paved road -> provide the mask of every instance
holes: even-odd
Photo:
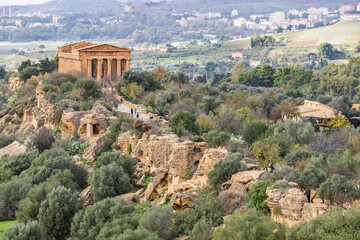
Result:
[[[117,110],[115,110],[119,112],[128,113],[130,116],[131,110],[131,108],[123,104],[119,104]],[[139,119],[149,119],[149,116],[145,114],[140,114],[139,117]],[[135,114],[133,114],[133,118],[135,119],[136,118]]]

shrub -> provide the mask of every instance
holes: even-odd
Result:
[[[313,156],[318,156],[319,154],[320,153],[310,151],[305,149],[298,149],[289,153],[284,157],[283,162],[290,166],[295,167],[297,167],[300,163],[304,163]]]
[[[212,226],[207,222],[205,218],[203,218],[198,222],[196,223],[188,238],[191,240],[212,240],[213,230]]]
[[[0,185],[0,220],[7,220],[14,219],[15,217],[15,213],[17,210],[19,201],[25,198],[27,194],[31,187],[30,183],[23,182],[19,180],[14,180],[9,182],[1,184]]]
[[[24,81],[25,81],[33,76],[38,76],[40,73],[40,69],[37,67],[33,66],[29,66],[20,71],[20,79]]]
[[[196,122],[196,118],[195,115],[191,114],[187,111],[178,111],[171,117],[169,125],[172,131],[179,136],[183,136],[183,131],[186,130],[196,134],[200,134],[200,129]]]
[[[140,216],[140,214],[136,214],[132,213],[133,214],[127,214],[120,217],[110,222],[107,222],[101,230],[98,235],[96,239],[98,240],[107,239],[113,239],[124,233],[127,230],[134,230],[138,227]],[[80,239],[83,240],[84,238]]]
[[[197,124],[199,125],[201,133],[206,133],[212,130],[214,130],[216,129],[216,125],[215,123],[210,116],[203,114],[197,118]]]
[[[6,158],[8,159],[1,159],[0,164],[0,183],[8,181],[14,176],[20,175],[21,172],[27,169],[31,166],[32,161],[38,156],[38,154],[34,152],[29,152],[31,153],[25,153],[19,154],[9,157]],[[4,162],[3,164],[1,163]]]
[[[251,147],[251,152],[254,157],[255,155],[255,159],[260,163],[261,167],[266,169],[269,168],[273,168],[273,165],[277,163],[281,162],[279,145],[275,144],[262,144],[264,143],[258,141],[254,143]]]
[[[98,83],[93,79],[79,79],[75,84],[74,89],[81,89],[83,90],[81,94],[82,97],[86,100],[92,99],[96,99],[102,96],[102,92]]]
[[[83,101],[81,102],[80,103],[80,110],[83,111],[87,111],[92,109],[94,105],[94,103],[89,101]]]
[[[250,145],[255,142],[269,129],[268,125],[264,122],[260,121],[251,121],[246,124],[244,129],[242,133],[243,139]]]
[[[168,206],[161,206],[147,211],[142,218],[139,223],[139,228],[145,229],[151,232],[153,232],[163,239],[171,239],[170,230],[170,226],[172,219],[173,215],[171,211]]]
[[[4,240],[40,240],[44,239],[42,237],[40,225],[37,221],[33,221],[26,224],[20,223],[10,227],[5,233],[3,237],[1,238]]]
[[[228,156],[222,160],[216,163],[213,169],[209,172],[208,176],[209,182],[212,186],[216,188],[220,188],[222,183],[223,183],[231,179],[231,176],[236,173],[247,170],[247,169],[246,165],[241,162],[241,156],[236,154],[233,154]]]
[[[71,179],[71,174],[70,170],[66,170],[56,174],[52,176],[46,181],[30,189],[26,197],[20,201],[18,206],[18,210],[16,214],[17,221],[23,222],[25,223],[32,220],[37,220],[38,215],[41,202],[45,200],[47,195],[54,189],[59,186],[63,186],[69,189],[80,189],[78,185]]]
[[[311,123],[296,122],[290,121],[284,121],[286,122],[282,122],[278,123],[274,130],[275,134],[280,134],[286,136],[286,138],[290,139],[296,144],[301,144],[301,145],[310,143],[311,142],[315,139],[315,132],[314,128]]]
[[[0,149],[3,148],[7,146],[16,140],[16,137],[12,135],[10,135],[0,134]]]
[[[154,79],[149,73],[150,72],[143,71],[137,72],[131,71],[127,71],[123,73],[122,80],[123,80],[121,85],[126,86],[132,83],[136,83],[138,85],[143,87],[145,91],[154,91],[161,88],[159,82]]]
[[[213,130],[209,132],[204,134],[203,136],[205,141],[208,143],[209,147],[215,148],[216,147],[224,146],[229,140],[230,139],[230,135],[227,133],[220,131]]]
[[[266,198],[267,200],[266,189],[274,183],[270,180],[266,180],[268,181],[259,181],[255,184],[253,186],[248,192],[245,197],[245,201],[252,207],[256,209],[258,211],[264,213],[268,213],[269,209],[266,203],[265,202]]]
[[[104,166],[94,170],[91,175],[89,180],[91,187],[91,191],[96,201],[101,200],[107,197],[113,197],[122,194],[126,193],[132,188],[131,183],[129,175],[124,171],[123,167],[113,163],[112,164]]]
[[[132,179],[134,178],[135,166],[136,165],[138,161],[130,156],[121,154],[121,152],[110,152],[106,153],[103,153],[97,160],[95,166],[96,169],[100,168],[100,167],[109,165],[113,163],[117,165],[122,167],[126,174]]]
[[[33,144],[36,147],[39,152],[40,153],[44,152],[46,149],[50,149],[51,148],[51,144],[55,141],[53,134],[44,126],[43,126],[35,132],[32,138]]]
[[[260,178],[263,180],[270,180],[274,181],[281,180],[283,179],[288,181],[289,182],[296,182],[299,176],[299,174],[297,170],[289,166],[280,164],[276,164],[273,171],[271,172],[267,172]]]
[[[148,240],[162,240],[156,234],[145,229],[138,229],[132,230],[128,229],[122,234],[118,236],[117,240],[137,240],[141,239]]]
[[[67,92],[71,92],[74,88],[74,84],[70,82],[66,82],[66,83],[61,84],[60,89],[60,94],[63,94]]]
[[[87,170],[82,166],[80,166],[74,163],[71,159],[72,158],[61,156],[57,156],[59,157],[53,157],[48,159],[44,161],[43,165],[37,168],[36,169],[35,174],[32,175],[32,180],[34,184],[37,184],[45,181],[51,176],[56,174],[56,173],[64,171],[68,169],[71,173],[71,179],[75,182],[80,186],[84,186],[85,183],[87,179]]]
[[[287,239],[298,240],[321,239],[348,239],[354,240],[360,238],[360,209],[351,209],[344,212],[338,208],[334,208],[329,210],[325,213],[313,219],[308,222],[302,222],[293,226],[292,228],[288,229]]]
[[[42,87],[42,92],[43,90],[46,94],[55,93],[58,91],[58,87],[54,85],[50,84],[47,84]]]
[[[125,123],[132,123],[133,121],[131,118],[127,117],[119,117],[116,121],[110,124],[108,133],[106,135],[105,145],[104,149],[106,150],[110,150],[112,145],[117,139],[118,136],[122,129],[121,128],[124,122]]]
[[[226,219],[225,224],[225,228],[220,228],[216,229],[213,235],[213,240],[232,239],[253,239],[270,240],[274,239],[279,240],[285,240],[286,234],[286,228],[282,225],[273,221],[269,216],[263,215],[257,212],[253,209],[250,209],[245,212],[238,212]]]
[[[138,225],[138,216],[130,216],[135,210],[133,206],[126,204],[122,201],[116,204],[115,204],[113,200],[108,198],[88,207],[84,210],[81,210],[75,214],[71,226],[71,233],[72,239],[77,240],[109,239],[114,233],[113,231],[118,234],[129,228],[135,229]],[[117,223],[117,228],[114,229],[113,223]],[[101,238],[102,235],[105,238]]]
[[[79,193],[74,193],[70,190],[64,187],[60,186],[52,190],[47,196],[45,200],[41,203],[38,217],[44,239],[62,240],[63,239],[65,240],[70,234],[70,230],[71,222],[76,212],[80,210],[83,206],[83,201],[84,200],[80,199]]]
[[[197,196],[193,199],[191,208],[185,211],[181,212],[176,212],[173,223],[172,222],[171,232],[173,237],[177,237],[186,234],[190,234],[195,224],[203,218],[207,219],[209,224],[214,227],[218,226],[223,223],[223,218],[224,214],[220,211],[222,204],[209,188],[205,188],[197,191]]]

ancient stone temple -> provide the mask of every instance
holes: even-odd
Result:
[[[124,71],[130,70],[131,50],[127,48],[118,47],[113,45],[105,44],[97,44],[84,41],[79,42],[59,47],[58,49],[59,63],[59,72],[64,73],[74,71],[78,71],[84,73],[87,77],[92,77],[99,81],[105,78],[110,79],[120,79]]]

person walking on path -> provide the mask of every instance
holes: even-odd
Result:
[[[309,188],[306,192],[306,196],[308,200],[308,203],[310,203],[311,192]]]
[[[139,119],[139,113],[137,113],[136,117],[137,115],[137,119]]]
[[[120,102],[121,100],[121,104],[123,104],[123,97],[121,97]]]
[[[132,116],[133,116],[133,109],[132,107],[130,111]]]
[[[137,108],[135,108],[134,110],[135,112],[135,116],[137,113]]]

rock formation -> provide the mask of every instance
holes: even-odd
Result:
[[[27,148],[25,145],[19,143],[19,142],[16,141],[1,149],[0,150],[0,158],[4,155],[14,155],[26,152]]]
[[[308,221],[326,212],[327,206],[326,204],[316,203],[307,203],[307,199],[303,193],[298,187],[296,183],[289,183],[289,187],[284,190],[273,187],[269,187],[266,191],[267,198],[266,202],[271,211],[272,218],[279,222],[284,223],[289,226],[292,226],[297,223],[303,221]]]

